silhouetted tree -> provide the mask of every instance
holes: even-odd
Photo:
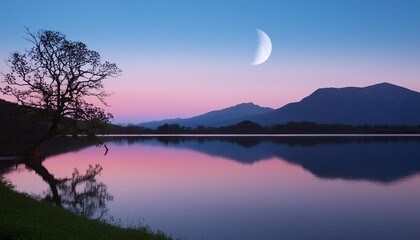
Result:
[[[112,119],[112,114],[106,113],[103,109],[92,104],[91,100],[96,99],[106,106],[105,97],[110,95],[104,91],[103,79],[117,76],[121,71],[114,63],[106,62],[101,62],[100,55],[95,51],[89,50],[85,44],[81,42],[67,40],[65,35],[59,32],[43,30],[35,34],[26,29],[27,39],[33,46],[22,53],[14,52],[8,60],[10,71],[4,78],[5,86],[0,88],[1,92],[6,95],[13,96],[18,104],[27,112],[35,112],[36,120],[50,123],[49,131],[31,148],[31,154],[36,155],[40,154],[44,145],[59,134],[86,134],[93,137],[93,129],[100,130]]]

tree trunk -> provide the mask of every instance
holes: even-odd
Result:
[[[36,142],[24,150],[24,154],[30,162],[31,161],[37,161],[37,159],[42,159],[43,153],[47,144],[55,137],[58,135],[58,125],[59,121],[58,118],[54,118],[54,119],[48,132],[48,133]]]
[[[26,157],[24,160],[25,165],[31,169],[32,169],[39,175],[43,178],[43,180],[49,184],[54,201],[57,206],[62,206],[61,198],[58,192],[57,184],[60,182],[50,173],[48,171],[42,164],[43,160],[45,160],[45,157],[43,157],[43,153],[46,146],[52,139],[58,135],[58,130],[59,118],[55,117],[53,120],[50,128],[46,135],[30,146],[24,151],[24,156]]]

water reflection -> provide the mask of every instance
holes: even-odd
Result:
[[[346,136],[330,137],[309,136],[301,137],[296,136],[270,137],[193,137],[171,136],[160,136],[158,137],[105,137],[105,142],[111,142],[118,145],[127,145],[137,144],[161,146],[179,149],[189,149],[212,156],[221,157],[245,164],[251,164],[269,158],[276,157],[301,166],[313,174],[321,178],[356,180],[365,180],[384,183],[391,183],[418,173],[420,169],[420,137],[416,136],[394,137],[350,137]],[[45,153],[47,158],[61,153],[78,151],[92,145],[83,138],[69,138],[60,138],[51,144]],[[57,182],[47,174],[47,170],[41,166],[28,166],[36,171],[51,186]],[[15,161],[0,161],[0,175],[12,170],[16,163]],[[11,147],[3,144],[0,148],[0,153]],[[53,196],[57,194],[52,191]]]
[[[50,202],[52,201],[77,214],[80,215],[95,219],[101,219],[106,216],[109,210],[106,203],[113,200],[113,196],[109,193],[106,185],[102,182],[96,180],[96,177],[102,172],[102,167],[98,165],[93,166],[89,165],[89,167],[83,175],[75,168],[71,178],[55,179],[56,185],[52,186],[50,183],[51,188],[41,196],[42,200]]]
[[[88,169],[84,173],[80,173],[77,168],[74,169],[71,177],[57,178],[43,165],[44,158],[42,159],[32,159],[19,164],[15,161],[3,161],[5,163],[1,165],[3,174],[11,172],[15,169],[19,169],[20,166],[24,166],[28,171],[34,171],[37,175],[41,177],[44,182],[48,184],[49,189],[40,194],[34,196],[44,202],[49,202],[66,209],[76,214],[88,217],[94,219],[102,219],[107,216],[108,211],[107,202],[112,201],[113,197],[108,191],[107,186],[102,182],[97,180],[98,175],[99,176],[103,169],[98,163],[95,166],[89,165]]]
[[[81,139],[64,139],[56,144],[42,164],[58,183],[57,192],[63,204],[77,212],[106,203],[110,215],[122,220],[121,225],[132,226],[143,220],[154,229],[160,229],[173,236],[185,239],[218,239],[222,240],[239,239],[382,239],[420,239],[420,210],[417,206],[420,199],[420,176],[413,176],[419,173],[420,151],[420,137],[196,137],[106,137],[105,141],[110,149],[107,155],[103,157],[103,149],[84,144]],[[22,191],[40,193],[47,187],[36,172],[11,163],[4,176],[10,180]],[[84,170],[69,176],[74,168],[83,169],[90,164],[90,172],[97,173],[94,182],[78,187],[73,187],[81,176],[87,175]],[[115,197],[113,201],[107,201],[108,194],[99,194],[98,200],[92,201],[87,197],[91,195],[89,185],[100,192],[104,189]],[[42,195],[44,199],[53,200],[55,195],[52,191]],[[105,170],[94,169],[98,162]],[[87,199],[83,205],[74,199]]]
[[[167,137],[109,138],[108,141],[113,141],[120,144],[133,144],[158,145],[181,149],[189,149],[213,156],[221,157],[245,164],[251,164],[269,158],[276,157],[301,166],[318,177],[330,179],[365,180],[382,183],[391,183],[418,173],[420,169],[420,137],[413,136],[397,137],[319,137],[315,136],[297,137],[181,137]]]
[[[420,137],[416,136],[382,137],[351,137],[345,136],[329,137],[309,136],[301,137],[297,136],[269,137],[211,137],[153,136],[151,137],[104,137],[105,142],[111,142],[118,145],[131,145],[136,144],[162,146],[179,149],[189,149],[212,156],[221,157],[245,164],[251,164],[266,159],[274,157],[299,165],[318,177],[330,179],[365,180],[383,183],[391,183],[418,173],[420,169]],[[67,152],[79,151],[92,145],[83,138],[69,138],[56,139],[46,150],[46,158]],[[0,174],[4,174],[11,170],[16,165],[16,161],[0,161]],[[51,185],[54,181],[47,174],[40,175],[47,170],[39,166],[30,166]],[[0,153],[11,147],[3,144],[0,148]]]

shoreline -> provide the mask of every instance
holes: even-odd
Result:
[[[0,239],[30,239],[34,240],[53,239],[60,239],[64,240],[77,239],[96,239],[100,240],[105,239],[113,239],[117,240],[132,239],[167,240],[173,239],[160,231],[153,232],[146,226],[139,226],[132,228],[123,228],[98,220],[94,220],[81,216],[75,214],[65,209],[54,206],[51,204],[36,200],[26,194],[15,191],[0,177]]]
[[[165,136],[172,137],[170,136],[179,137],[420,137],[420,134],[416,133],[410,134],[401,134],[397,133],[393,134],[338,134],[312,134],[298,133],[296,134],[97,134],[96,137],[158,137]],[[85,137],[81,135],[77,137]],[[67,136],[70,137],[70,135]]]

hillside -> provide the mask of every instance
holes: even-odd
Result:
[[[395,85],[387,83],[382,83],[365,87],[327,88],[319,89],[307,97],[296,103],[292,103],[268,113],[255,116],[246,117],[246,120],[250,120],[266,126],[276,124],[282,124],[293,121],[298,122],[303,121],[326,124],[334,124],[336,123],[354,125],[420,125],[420,93]]]
[[[233,121],[233,122],[237,123],[236,120],[243,118],[247,116],[256,115],[267,113],[273,111],[273,108],[263,107],[259,106],[252,103],[243,103],[237,105],[220,110],[213,111],[200,115],[190,118],[183,119],[179,118],[148,122],[138,124],[137,126],[147,127],[153,129],[165,124],[178,124],[182,126],[195,128],[200,125],[211,127],[219,127],[228,124]]]

